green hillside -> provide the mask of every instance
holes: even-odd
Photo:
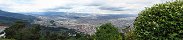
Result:
[[[9,25],[16,21],[21,20],[19,19],[8,17],[0,16],[0,24],[4,24]]]

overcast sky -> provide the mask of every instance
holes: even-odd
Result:
[[[86,13],[101,14],[136,14],[142,10],[145,8],[143,7],[149,7],[153,5],[153,4],[162,3],[167,1],[169,0],[0,0],[0,10],[2,10],[12,12],[19,12],[17,13],[26,12],[46,12],[50,11],[55,12],[63,12],[78,13]]]

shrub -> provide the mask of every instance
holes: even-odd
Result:
[[[125,40],[135,40],[135,35],[133,31],[133,29],[131,29],[127,32],[126,32],[124,36]]]
[[[183,40],[183,1],[182,1],[176,0],[178,1],[164,3],[162,4],[157,4],[153,6],[150,8],[146,8],[144,11],[140,12],[140,13],[134,24],[135,29],[134,30],[135,35],[137,35],[136,38],[136,39],[143,40],[147,39],[154,40],[168,40],[166,39],[171,40],[181,40],[181,39]]]
[[[122,40],[122,37],[118,31],[118,29],[114,27],[111,23],[107,23],[102,25],[97,29],[97,32],[95,34],[94,40]]]

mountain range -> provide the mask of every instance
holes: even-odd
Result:
[[[5,11],[0,10],[0,16],[7,17],[9,17],[17,19],[26,20],[31,22],[32,21],[36,19],[36,17],[30,15],[26,15],[18,13],[7,12]]]
[[[22,20],[20,19],[19,19],[8,17],[0,16],[0,24],[9,25],[18,20]]]
[[[0,10],[0,24],[2,24],[9,25],[16,21],[22,21],[33,22],[35,19],[36,21],[36,17],[30,15],[26,15],[18,13],[7,12],[5,11]]]

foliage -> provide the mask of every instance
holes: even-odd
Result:
[[[39,39],[40,34],[39,36],[40,27],[39,29],[40,26],[39,25],[35,25],[30,28],[28,27],[27,26],[26,22],[18,21],[16,22],[10,27],[5,30],[6,34],[6,36],[5,34],[6,38],[11,39],[12,38],[18,40],[34,40]]]
[[[77,33],[76,36],[70,36],[73,35],[75,33],[74,30],[63,28],[56,28],[46,27],[39,25],[36,24],[28,25],[26,22],[18,21],[16,22],[10,27],[5,30],[6,34],[5,37],[6,35],[6,39],[10,39],[23,40],[66,40],[70,39],[79,40],[91,40],[91,37],[85,34]]]
[[[150,8],[146,8],[144,11],[140,12],[140,13],[134,24],[135,29],[134,31],[135,36],[136,34],[136,39],[141,40],[148,40],[146,39],[151,40],[179,40],[183,39],[183,10],[182,12],[183,8],[183,1],[182,1],[176,0],[178,1],[164,3],[162,4],[157,4]]]
[[[15,38],[17,36],[14,34],[18,34],[18,30],[19,31],[25,27],[25,25],[26,27],[25,22],[18,21],[16,22],[10,27],[5,30],[6,34],[6,38],[10,38],[8,39],[13,38]]]
[[[7,35],[5,35],[7,39],[11,39],[22,40],[122,40],[122,37],[120,33],[119,33],[117,28],[116,28],[110,23],[105,24],[99,27],[99,29],[97,29],[96,35],[93,36],[81,33],[78,33],[74,34],[75,32],[73,30],[64,28],[55,28],[45,27],[40,25],[34,24],[36,25],[28,25],[26,22],[18,21],[16,22],[10,27],[5,30],[6,34]],[[59,31],[60,30],[62,31]]]
[[[14,39],[10,39],[0,38],[0,40],[16,40]]]
[[[93,37],[92,36],[81,33],[77,33],[76,36],[71,37],[70,36],[68,40],[93,40]]]
[[[65,36],[60,33],[58,33],[47,31],[46,33],[42,33],[40,39],[38,40],[67,40],[69,36],[66,34],[65,35],[67,36]]]
[[[122,37],[118,31],[118,29],[114,27],[111,23],[107,23],[102,25],[97,29],[97,32],[95,34],[95,38],[94,36],[95,40],[122,40]]]
[[[135,40],[135,36],[133,30],[134,32],[134,28],[131,26],[125,26],[127,27],[122,29],[123,33],[122,32],[123,40]]]

